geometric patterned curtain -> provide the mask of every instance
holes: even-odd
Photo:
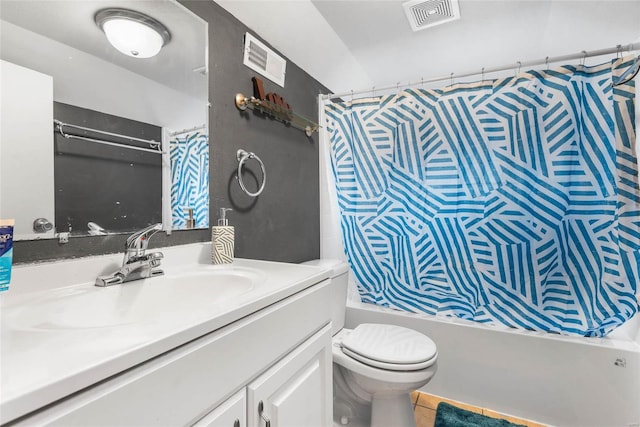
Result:
[[[198,131],[173,136],[170,142],[171,184],[172,225],[173,229],[185,229],[188,213],[187,209],[192,208],[195,220],[195,228],[207,228],[209,224],[209,152],[208,135]]]
[[[585,336],[604,336],[638,312],[640,249],[640,195],[635,129],[635,84],[627,78],[637,70],[638,59],[622,58],[597,66],[569,65],[546,70],[528,71],[509,78],[454,85],[438,90],[408,89],[397,94],[328,104],[325,108],[345,248],[363,302],[409,311],[448,316],[524,329]]]

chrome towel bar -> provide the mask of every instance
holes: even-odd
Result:
[[[149,152],[155,154],[165,154],[161,149],[161,142],[153,141],[115,133],[94,129],[76,125],[65,123],[59,120],[54,120],[55,130],[66,139],[72,139],[81,140],[128,149]],[[148,144],[150,148],[141,147],[130,145],[124,143],[116,142],[79,135],[69,134],[64,131],[63,127],[69,127],[102,135],[125,139],[129,141],[133,141]]]

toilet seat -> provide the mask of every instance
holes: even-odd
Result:
[[[344,354],[358,361],[376,368],[392,371],[396,371],[400,372],[407,371],[415,371],[424,369],[432,365],[435,360],[435,357],[423,362],[412,364],[392,364],[379,361],[373,359],[369,359],[351,351],[343,347],[342,350]]]
[[[425,369],[432,365],[437,360],[437,349],[435,344],[431,339],[416,331],[395,325],[368,324],[361,324],[344,337],[341,343],[342,350],[344,354],[362,363],[381,369],[393,371],[415,371]]]
[[[393,387],[399,384],[404,386],[409,383],[416,384],[412,390],[422,387],[437,370],[437,358],[434,358],[433,364],[425,369],[413,371],[396,371],[378,368],[359,361],[345,354],[342,347],[338,344],[334,344],[332,355],[333,363],[352,373],[375,379],[388,384]]]

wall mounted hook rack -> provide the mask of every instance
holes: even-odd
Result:
[[[321,127],[316,123],[306,118],[295,113],[284,105],[280,105],[270,101],[256,98],[252,96],[248,97],[239,92],[235,97],[235,105],[239,110],[244,111],[249,107],[291,126],[304,131],[307,136],[310,136]]]

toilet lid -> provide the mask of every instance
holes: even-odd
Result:
[[[368,324],[361,324],[342,340],[342,351],[349,356],[366,364],[389,370],[418,370],[423,369],[433,364],[437,351],[435,343],[428,337],[414,330],[394,325]]]

